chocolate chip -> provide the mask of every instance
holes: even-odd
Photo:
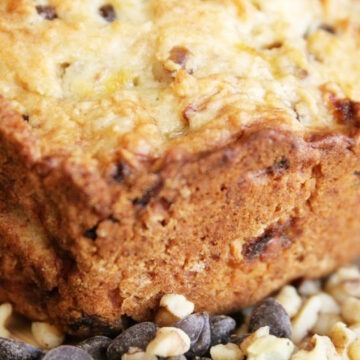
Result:
[[[282,156],[279,160],[275,161],[273,167],[275,171],[278,170],[288,170],[290,167],[290,163],[288,159],[284,156]]]
[[[22,117],[24,121],[28,122],[29,120],[29,115],[23,114]]]
[[[267,174],[274,176],[282,175],[284,171],[288,170],[290,167],[290,163],[288,159],[284,156],[283,156],[273,162],[273,165],[267,168],[266,169]],[[298,114],[296,111],[296,109],[293,110]],[[300,121],[300,117],[298,120]]]
[[[339,123],[357,128],[360,128],[360,102],[357,102],[350,99],[337,99],[332,93],[330,96],[330,101],[332,102],[333,106],[334,115],[336,119]]]
[[[70,360],[68,359],[75,360],[93,360],[91,356],[85,351],[75,346],[66,345],[62,345],[62,346],[57,347],[47,352],[45,356],[42,360]]]
[[[134,205],[142,207],[146,206],[149,202],[151,198],[151,192],[145,192],[142,196],[134,199],[133,202]]]
[[[124,162],[123,161],[119,161],[116,166],[116,167],[115,171],[113,175],[113,179],[117,182],[120,183],[124,182],[127,176],[128,177],[130,174],[130,169],[128,165]]]
[[[36,347],[31,346],[22,342],[6,338],[0,337],[0,360],[36,360],[40,359],[44,355],[44,351]]]
[[[110,338],[103,336],[97,336],[86,339],[77,345],[77,346],[88,353],[90,355],[91,355],[94,360],[106,360],[106,351],[112,340]]]
[[[212,316],[210,318],[211,342],[211,346],[219,344],[225,344],[229,342],[230,334],[236,327],[236,321],[232,318],[228,316],[222,315]]]
[[[177,322],[172,326],[179,328],[185,332],[189,337],[191,341],[191,346],[189,352],[184,355],[191,357],[196,356],[200,356],[206,353],[210,347],[211,343],[211,337],[209,315],[205,312],[203,313],[193,314],[186,317]]]
[[[277,49],[283,47],[283,42],[279,41],[274,41],[276,42],[271,43],[264,48],[268,50]]]
[[[328,24],[321,24],[319,27],[319,29],[323,30],[333,35],[337,34],[336,33],[336,29],[332,26]]]
[[[121,356],[129,351],[130,347],[135,347],[140,349],[145,350],[150,341],[156,336],[157,329],[157,325],[151,322],[142,322],[131,327],[126,330],[114,339],[109,346],[107,350],[107,356],[108,360],[117,360],[121,358]]]
[[[107,218],[113,223],[120,223],[120,220],[119,219],[112,215],[111,215]]]
[[[92,240],[96,240],[97,238],[97,226],[94,227],[85,231],[83,235],[88,238]]]
[[[248,259],[253,259],[257,257],[262,254],[265,250],[268,243],[272,240],[273,236],[273,232],[269,232],[249,242],[244,244],[242,251],[242,254]]]
[[[249,332],[254,332],[261,327],[265,326],[269,326],[270,330],[270,334],[278,337],[291,338],[291,324],[289,316],[285,310],[282,305],[272,298],[268,298],[255,307],[250,317],[249,328]]]
[[[190,52],[187,48],[180,46],[175,46],[170,50],[170,54],[169,59],[175,63],[185,68],[187,62],[190,56]]]
[[[133,200],[133,204],[140,207],[145,207],[151,200],[154,197],[159,193],[163,186],[163,184],[162,180],[160,180],[157,182],[143,193],[141,197],[136,198]]]
[[[113,6],[114,5],[108,4],[99,8],[99,12],[102,17],[108,22],[110,23],[115,21],[117,18],[116,12]]]
[[[123,325],[122,318],[117,319],[114,323],[109,323],[104,319],[100,317],[95,315],[91,315],[83,314],[82,316],[73,321],[68,324],[69,329],[71,333],[84,337],[93,335],[93,334],[106,336],[113,337],[117,336],[123,329]]]
[[[40,5],[35,7],[39,15],[41,15],[44,19],[49,20],[53,20],[57,18],[58,17],[56,11],[54,7],[50,6],[42,6]]]

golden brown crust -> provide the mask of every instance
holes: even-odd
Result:
[[[101,174],[89,165],[76,163],[63,157],[42,157],[36,141],[19,115],[14,112],[1,100],[0,113],[0,273],[0,300],[11,300],[20,312],[37,319],[49,318],[63,326],[68,332],[83,334],[90,331],[105,332],[118,327],[120,315],[125,314],[139,320],[148,318],[163,293],[174,292],[182,293],[195,302],[197,310],[216,312],[230,311],[255,302],[290,280],[300,277],[319,276],[359,254],[360,208],[360,135],[353,123],[348,126],[349,132],[308,135],[306,139],[292,132],[275,128],[265,128],[256,125],[243,129],[231,143],[212,151],[193,154],[181,143],[169,150],[161,161],[143,162],[124,152],[116,173]]]
[[[161,157],[176,144],[181,143],[195,152],[201,152],[224,146],[235,137],[240,128],[258,122],[267,127],[280,126],[301,133],[305,133],[339,127],[328,109],[322,89],[326,87],[340,98],[360,101],[359,41],[360,7],[358,0],[297,0],[289,1],[246,0],[196,1],[159,0],[112,2],[115,18],[105,19],[100,3],[81,0],[75,5],[72,0],[48,0],[45,6],[38,6],[35,0],[3,0],[0,4],[0,92],[27,121],[32,133],[38,136],[38,147],[44,156],[56,157],[60,155],[101,167],[106,172],[106,165],[117,161],[120,150],[155,159]]]

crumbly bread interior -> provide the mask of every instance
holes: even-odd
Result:
[[[37,136],[43,155],[67,154],[72,157],[88,158],[96,163],[116,160],[120,147],[140,156],[159,157],[171,144],[187,141],[189,149],[202,150],[228,142],[241,126],[256,122],[273,123],[300,132],[319,130],[340,126],[329,109],[329,93],[360,102],[360,50],[358,34],[360,30],[360,1],[352,0],[226,0],[218,1],[183,0],[91,0],[2,0],[0,4],[0,92],[28,121],[33,133]]]

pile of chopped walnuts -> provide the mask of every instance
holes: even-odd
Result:
[[[14,339],[7,326],[12,314],[12,306],[7,303],[0,305],[0,356],[16,351],[33,359],[62,359],[61,354],[87,360],[148,360],[165,359],[182,360],[186,359],[241,360],[261,360],[265,359],[288,360],[360,360],[360,271],[356,265],[341,268],[327,278],[320,280],[305,280],[297,285],[285,285],[274,297],[270,297],[253,307],[236,314],[226,315],[210,315],[206,312],[194,314],[194,304],[183,296],[176,294],[166,294],[161,300],[159,309],[153,322],[138,323],[126,329],[113,340],[100,335],[88,339],[77,345],[61,345],[66,337],[55,327],[46,323],[33,322],[31,326],[32,336],[39,347],[33,347]],[[18,359],[13,353],[11,359]]]

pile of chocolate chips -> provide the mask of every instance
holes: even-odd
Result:
[[[155,338],[158,328],[157,324],[150,322],[141,322],[129,327],[113,339],[103,336],[91,337],[76,345],[62,345],[46,352],[39,348],[9,338],[0,338],[0,360],[6,360],[91,360],[118,360],[132,348],[136,348],[144,351],[151,340]],[[208,312],[192,314],[176,322],[172,326],[181,329],[189,336],[191,343],[190,350],[185,354],[177,357],[167,358],[172,360],[191,359],[203,360],[210,359],[209,351],[212,346],[231,343],[240,344],[248,335],[237,336],[231,333],[243,322],[242,312],[232,316],[220,315],[209,316]],[[268,298],[253,309],[249,323],[249,331],[253,332],[264,326],[269,326],[271,334],[280,337],[291,337],[291,324],[289,316],[281,305],[272,298]]]

